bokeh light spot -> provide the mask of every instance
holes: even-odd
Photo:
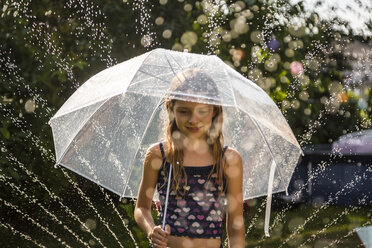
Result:
[[[162,5],[166,5],[168,2],[168,0],[159,0],[159,3]]]
[[[293,49],[287,48],[285,51],[285,55],[290,58],[291,57],[295,56],[294,55],[294,53]]]
[[[184,9],[186,12],[190,12],[192,9],[193,8],[191,4],[186,4],[184,5]]]
[[[28,113],[33,113],[35,111],[36,107],[35,102],[31,99],[30,99],[26,101],[25,106],[25,111]]]
[[[172,34],[172,31],[169,29],[167,29],[163,31],[162,36],[166,39],[167,39],[171,38]]]
[[[290,65],[290,70],[292,74],[297,75],[303,72],[304,69],[302,63],[297,61],[293,61]]]
[[[256,30],[256,31],[251,32],[251,33],[250,37],[253,42],[255,43],[259,43],[263,41],[263,36],[261,32]]]
[[[181,45],[182,44],[176,43],[172,46],[172,50],[177,51],[183,51],[184,49],[185,48]]]
[[[203,14],[199,15],[197,18],[197,22],[202,25],[207,24],[208,20],[207,16]]]
[[[162,17],[157,17],[155,20],[155,24],[159,26],[163,24],[164,22],[164,18]]]
[[[181,37],[181,43],[185,45],[189,45],[192,46],[196,44],[198,38],[196,33],[192,31],[188,31],[184,33]]]

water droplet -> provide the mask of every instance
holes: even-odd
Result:
[[[149,35],[144,35],[143,37],[142,35],[141,41],[141,45],[145,47],[147,47],[151,46],[151,45],[153,41],[152,37]]]
[[[31,99],[30,99],[26,101],[25,105],[25,109],[27,113],[33,113],[35,111],[36,107],[35,102]]]

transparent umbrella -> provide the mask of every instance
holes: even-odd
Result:
[[[365,227],[361,227],[355,228],[355,230],[357,233],[363,244],[365,248],[372,248],[372,226],[367,226]]]
[[[109,68],[95,75],[86,82],[73,94],[49,121],[52,128],[56,155],[56,164],[61,165],[116,193],[121,197],[135,198],[141,181],[144,156],[148,147],[164,138],[166,113],[164,101],[167,97],[188,101],[222,105],[224,113],[223,131],[225,138],[225,144],[239,151],[243,160],[243,186],[244,200],[266,195],[268,196],[265,225],[265,233],[268,234],[268,227],[271,198],[271,194],[286,190],[299,157],[302,151],[282,113],[268,95],[255,84],[241,75],[214,55],[203,55],[160,49],[156,49]],[[213,81],[213,87],[203,80],[194,81],[186,88],[171,88],[170,83],[188,69],[201,71]]]

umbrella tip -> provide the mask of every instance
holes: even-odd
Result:
[[[54,166],[55,169],[60,168],[60,166],[57,162]]]

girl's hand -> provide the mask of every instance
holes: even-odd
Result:
[[[149,235],[149,237],[154,248],[166,248],[167,246],[168,241],[168,237],[170,233],[170,226],[168,225],[165,226],[165,230],[162,230],[161,226],[159,225],[160,226],[155,226]]]

